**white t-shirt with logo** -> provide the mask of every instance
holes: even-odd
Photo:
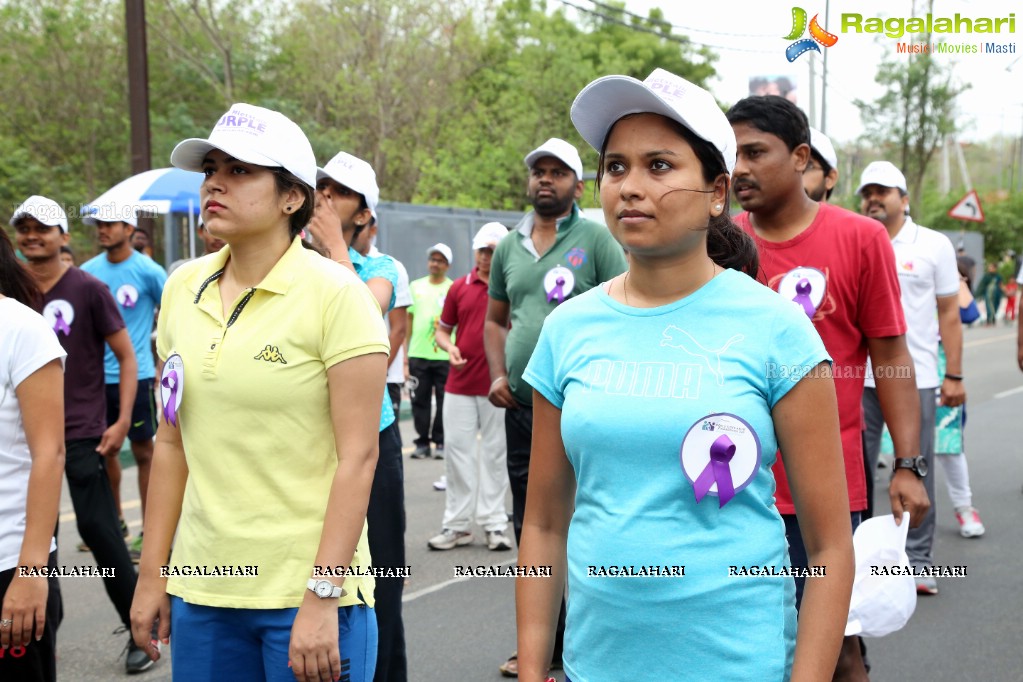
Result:
[[[393,261],[398,272],[398,284],[395,291],[395,302],[392,309],[407,308],[412,305],[412,300],[409,285],[409,277],[405,266],[392,256]],[[391,359],[388,369],[386,379],[387,383],[403,384],[405,380],[404,367],[404,344],[400,344],[395,356]],[[368,257],[378,257],[383,254],[373,245],[368,253]],[[384,321],[388,334],[391,332],[389,318],[385,314]]]
[[[914,223],[907,215],[903,226],[892,242],[901,291],[901,301],[907,325],[906,340],[914,364],[918,389],[938,388],[939,384],[937,365],[939,334],[937,297],[958,296],[959,278],[955,250],[950,240],[941,233]],[[875,387],[872,371],[868,370],[866,386]]]
[[[60,345],[54,332],[39,314],[11,298],[0,298],[0,572],[17,566],[26,527],[26,509],[31,457],[25,434],[20,404],[15,390],[24,380],[54,359],[60,359],[63,364],[66,353]],[[56,548],[55,540],[51,539],[50,552]]]

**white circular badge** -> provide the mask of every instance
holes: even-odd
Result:
[[[132,284],[124,284],[116,290],[115,298],[120,305],[127,308],[134,308],[139,298],[138,290]]]
[[[74,320],[75,314],[73,306],[68,301],[61,299],[55,299],[46,304],[42,313],[44,318],[57,335],[69,336],[70,332],[70,327]]]
[[[543,283],[544,289],[547,294],[547,302],[562,303],[571,293],[575,283],[575,279],[571,270],[560,265],[553,268],[546,273]]]
[[[801,307],[811,320],[825,299],[827,279],[824,273],[813,267],[798,267],[785,274],[778,284],[778,291],[785,299],[793,301]]]
[[[714,413],[699,419],[685,435],[680,450],[680,462],[684,475],[693,485],[698,503],[706,495],[719,496],[719,506],[723,507],[732,497],[751,483],[758,471],[761,460],[761,445],[758,436],[748,422],[735,415],[727,413]]]
[[[180,354],[174,353],[168,357],[164,365],[160,383],[161,399],[163,406],[163,414],[165,421],[177,427],[177,416],[183,397],[184,379],[183,362]]]

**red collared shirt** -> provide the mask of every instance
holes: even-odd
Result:
[[[483,331],[488,302],[488,285],[478,276],[477,269],[473,268],[469,274],[456,280],[448,291],[440,319],[441,324],[449,329],[455,328],[453,339],[466,363],[461,369],[451,367],[445,388],[446,392],[460,395],[485,396],[489,394],[490,378],[483,343]]]

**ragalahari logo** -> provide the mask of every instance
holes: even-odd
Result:
[[[838,42],[838,37],[822,28],[818,22],[818,15],[814,15],[809,24],[809,33],[812,38],[801,38],[807,29],[807,12],[799,7],[792,7],[792,14],[793,23],[791,32],[784,38],[788,40],[796,40],[784,50],[788,62],[794,62],[799,56],[811,50],[821,53],[818,43],[826,48],[834,46]]]

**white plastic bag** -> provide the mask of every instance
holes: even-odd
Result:
[[[910,574],[909,561],[905,549],[909,526],[909,512],[904,512],[902,523],[897,526],[892,515],[888,514],[869,519],[858,526],[853,536],[856,570],[845,636],[860,635],[870,637],[880,637],[903,628],[915,610],[917,596],[914,577]]]

